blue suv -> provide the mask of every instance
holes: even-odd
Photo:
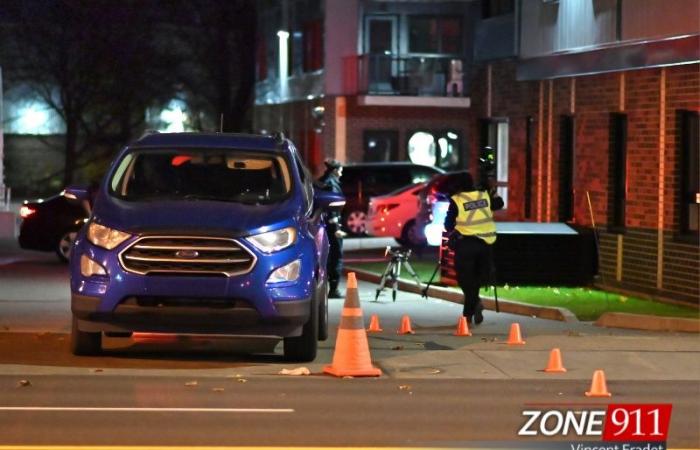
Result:
[[[283,338],[285,359],[309,362],[316,357],[317,341],[327,339],[327,286],[326,265],[328,242],[323,221],[324,211],[344,206],[343,196],[313,189],[313,180],[290,140],[278,137],[233,134],[157,133],[145,136],[124,149],[115,160],[97,192],[90,218],[77,236],[70,260],[72,325],[71,348],[76,355],[100,353],[103,333],[128,336],[133,332],[220,334],[243,336],[267,336]],[[87,190],[71,186],[65,194],[76,201],[87,201]]]

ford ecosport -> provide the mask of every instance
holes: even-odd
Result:
[[[76,354],[95,354],[101,351],[102,333],[160,332],[282,337],[285,357],[291,360],[314,360],[318,341],[327,338],[327,298],[326,263],[328,244],[322,217],[324,208],[343,208],[343,196],[313,189],[312,180],[291,141],[280,137],[231,134],[157,133],[145,136],[120,152],[101,184],[88,222],[77,235],[71,260],[72,351]],[[86,191],[76,187],[67,189],[67,196],[83,201]]]

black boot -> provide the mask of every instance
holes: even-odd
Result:
[[[483,310],[484,308],[482,303],[481,302],[476,306],[476,311],[474,315],[474,323],[478,325],[482,323],[484,318],[483,315]]]
[[[338,289],[338,285],[334,283],[330,285],[330,287],[329,298],[333,298],[336,299],[340,298],[344,298],[344,296]]]

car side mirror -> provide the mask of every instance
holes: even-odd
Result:
[[[316,209],[320,209],[326,211],[340,212],[344,207],[346,202],[343,194],[324,190],[316,189],[314,192],[314,204]]]
[[[63,193],[64,197],[70,201],[82,205],[86,211],[89,216],[91,212],[90,200],[91,202],[91,196],[88,188],[83,186],[78,186],[74,185],[66,188]]]

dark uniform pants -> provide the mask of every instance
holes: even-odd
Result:
[[[463,316],[472,316],[477,310],[477,308],[481,308],[479,294],[480,287],[489,283],[491,277],[492,267],[492,255],[491,246],[481,239],[476,237],[462,236],[457,242],[455,248],[455,267],[457,275],[457,281],[464,294],[464,301]]]
[[[338,287],[338,286],[342,272],[343,261],[342,263],[342,255],[343,239],[335,236],[335,232],[338,228],[334,226],[328,226],[329,253],[327,263],[327,269],[329,284],[329,288],[331,292],[335,291]]]

